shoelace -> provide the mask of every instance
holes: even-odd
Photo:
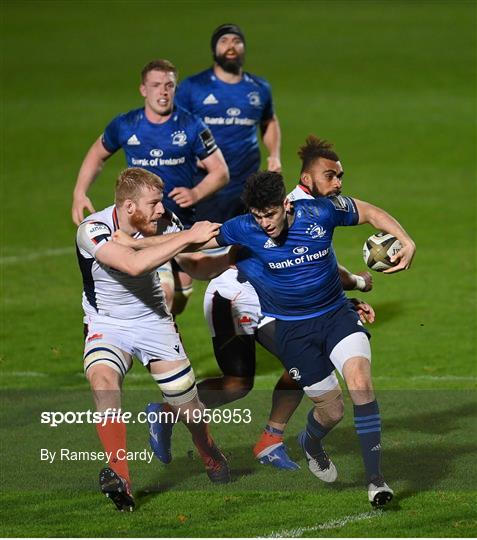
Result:
[[[314,456],[314,458],[317,462],[321,470],[325,470],[329,468],[330,466],[330,460],[326,453],[327,452],[323,452],[316,456]]]

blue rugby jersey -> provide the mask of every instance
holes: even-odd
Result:
[[[141,167],[159,175],[164,182],[164,204],[166,208],[177,215],[184,223],[190,225],[191,221],[192,209],[181,209],[174,201],[168,198],[168,193],[175,187],[194,188],[194,178],[197,172],[197,158],[204,159],[213,153],[217,148],[213,135],[201,120],[179,107],[174,107],[171,117],[165,122],[161,124],[152,123],[147,119],[143,108],[133,110],[115,117],[106,128],[102,137],[103,144],[107,151],[114,153],[120,148],[124,150],[128,167]]]
[[[290,228],[278,239],[272,239],[263,231],[250,214],[239,216],[228,221],[222,226],[217,240],[220,245],[238,244],[247,248],[236,265],[239,270],[255,288],[259,298],[263,315],[285,320],[304,319],[314,317],[338,308],[346,302],[338,271],[337,261],[332,246],[332,238],[335,227],[354,225],[358,223],[359,216],[353,199],[342,196],[309,200],[299,200],[294,202],[295,218]]]
[[[188,78],[179,85],[176,95],[176,102],[193,114],[200,117],[211,130],[219,147],[223,153],[230,171],[230,181],[219,193],[239,197],[245,181],[249,175],[259,170],[260,164],[260,156],[257,129],[261,122],[271,119],[274,113],[270,84],[266,80],[244,72],[241,82],[234,84],[225,83],[216,77],[212,69],[208,69],[196,75]]]

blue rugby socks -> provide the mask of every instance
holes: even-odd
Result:
[[[381,459],[381,421],[378,404],[376,400],[372,402],[361,405],[354,405],[354,421],[356,432],[360,442],[362,455],[367,479],[367,484],[376,479],[381,477],[380,463]]]
[[[306,452],[311,456],[315,458],[323,454],[324,450],[321,443],[322,439],[327,435],[331,428],[327,428],[321,424],[315,419],[313,414],[314,408],[309,411],[307,420],[305,444],[304,444]]]

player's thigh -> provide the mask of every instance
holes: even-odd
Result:
[[[132,350],[126,345],[124,329],[121,326],[89,319],[86,326],[87,330],[86,334],[83,358],[84,372],[92,387],[108,387],[116,385],[120,386],[124,377],[132,365]]]
[[[335,369],[324,350],[324,340],[321,321],[317,318],[289,321],[277,320],[275,324],[275,333],[278,356],[292,379],[304,390],[311,387],[330,376]]]
[[[133,354],[143,365],[149,369],[156,362],[164,361],[169,362],[179,362],[188,359],[176,323],[169,317],[150,316],[137,321],[131,321],[131,332],[134,336],[133,346],[132,350]]]
[[[263,317],[259,320],[256,332],[256,339],[259,344],[272,354],[278,358],[278,350],[275,335],[275,319],[270,317]]]
[[[165,400],[172,405],[180,406],[196,399],[197,391],[194,372],[183,346],[176,324],[170,319],[152,319],[141,323],[141,328],[136,329],[137,333],[134,350],[134,355],[147,367],[162,393]]]
[[[253,378],[255,373],[256,356],[255,351],[255,333],[260,315],[258,302],[251,295],[247,295],[247,288],[241,288],[239,284],[234,288],[215,290],[212,285],[207,289],[204,299],[204,312],[211,336],[217,362],[224,375],[239,377]]]
[[[331,361],[341,375],[343,376],[343,368],[348,361],[355,358],[359,358],[366,359],[369,364],[371,361],[371,350],[369,340],[370,333],[362,324],[356,311],[347,305],[345,305],[337,311],[332,313],[325,319],[326,351],[329,356]],[[362,365],[361,361],[357,362]]]

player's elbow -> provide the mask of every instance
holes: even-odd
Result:
[[[230,179],[230,175],[229,171],[228,166],[224,163],[220,171],[220,187],[223,187],[229,183]]]
[[[141,261],[140,261],[138,257],[133,256],[123,261],[123,268],[120,270],[132,277],[137,277],[147,272],[150,269]]]

